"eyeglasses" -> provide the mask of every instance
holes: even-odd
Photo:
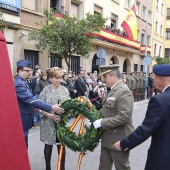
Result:
[[[24,70],[22,71],[31,72],[31,70],[30,70]]]
[[[67,77],[70,78],[74,78],[72,77]]]

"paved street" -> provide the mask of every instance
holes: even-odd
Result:
[[[44,155],[43,151],[44,145],[39,139],[39,128],[38,126],[36,127],[31,129],[29,135],[29,156],[32,170],[45,170],[45,164]],[[146,159],[147,151],[148,148],[150,143],[150,139],[149,139],[142,144],[131,151],[130,156],[131,169],[134,170],[143,170],[144,168],[145,163]],[[100,151],[100,143],[99,146],[93,151],[95,152],[87,152],[82,161],[81,170],[98,170]],[[145,115],[145,113],[148,101],[140,101],[142,102],[138,102],[134,103],[133,117],[133,121],[135,128],[141,123]],[[66,170],[77,170],[77,164],[79,153],[76,153],[67,148],[66,153],[67,151],[66,158]],[[57,153],[57,149],[54,145],[53,149],[52,158],[51,163],[52,161],[52,170],[55,170],[56,168],[58,156]],[[69,123],[70,124],[75,120],[72,118]],[[114,167],[113,170],[115,170]]]

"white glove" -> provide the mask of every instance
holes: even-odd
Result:
[[[89,119],[87,119],[86,124],[89,128],[91,125],[91,123]]]
[[[101,127],[101,122],[102,118],[100,119],[99,119],[93,122],[94,128],[96,129]]]

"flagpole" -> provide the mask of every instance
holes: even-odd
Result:
[[[148,76],[148,60],[147,53],[147,49],[148,43],[147,45],[148,31],[148,10],[149,0],[147,0],[147,4],[146,13],[146,28],[145,41],[145,55],[146,59],[145,68],[146,75]]]

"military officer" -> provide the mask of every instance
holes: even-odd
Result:
[[[135,95],[136,87],[136,79],[134,78],[135,76],[135,72],[131,72],[131,90],[133,94],[134,99],[135,99]]]
[[[22,123],[25,139],[25,141],[28,148],[28,133],[30,128],[32,128],[32,123],[33,111],[32,107],[35,107],[50,113],[50,111],[53,111],[59,114],[63,113],[64,111],[64,109],[60,107],[56,104],[57,105],[52,105],[38,99],[34,96],[34,98],[30,90],[27,82],[26,82],[32,70],[31,71],[31,67],[32,63],[30,61],[26,60],[21,60],[17,62],[17,75],[15,78],[14,82],[16,93],[17,98],[20,112]],[[55,119],[58,120],[58,116],[56,115]]]
[[[93,124],[96,129],[101,127],[103,129],[103,133],[101,141],[101,150],[99,170],[108,170],[112,169],[113,163],[113,161],[116,169],[117,170],[130,170],[129,159],[129,152],[119,152],[112,148],[113,143],[115,143],[117,139],[122,139],[129,134],[134,130],[134,128],[132,124],[132,117],[133,103],[134,101],[132,92],[129,89],[126,84],[124,84],[121,80],[121,75],[119,69],[119,65],[115,64],[111,65],[98,66],[103,76],[103,79],[107,87],[111,89],[104,99],[103,98],[102,108],[100,112],[103,118],[101,119],[96,120]]]
[[[139,89],[140,84],[138,83],[140,83],[139,78],[139,73],[137,71],[136,74],[134,78],[135,78],[136,84],[136,88],[135,97],[135,101],[139,100],[138,97],[140,92]]]
[[[170,149],[169,145],[170,137],[170,110],[169,112],[170,104],[170,91],[170,64],[163,64],[161,65],[157,65],[153,67],[153,71],[155,74],[155,79],[156,87],[161,93],[152,97],[151,98],[148,104],[148,105],[145,117],[141,125],[137,127],[135,131],[129,135],[124,139],[115,143],[113,147],[116,149],[124,151],[128,151],[139,145],[149,138],[150,136],[151,138],[151,144],[148,151],[147,159],[146,164],[144,169],[147,170],[170,170],[170,165],[169,161],[170,155]]]
[[[144,72],[142,78],[143,78],[142,89],[142,97],[141,95],[143,101],[145,98],[145,96],[147,85],[146,72]]]
[[[139,72],[139,95],[138,99],[141,100],[142,100],[142,94],[143,80],[143,72]]]
[[[127,70],[126,75],[127,81],[127,85],[131,91],[131,80],[132,82],[130,72],[131,71]]]

